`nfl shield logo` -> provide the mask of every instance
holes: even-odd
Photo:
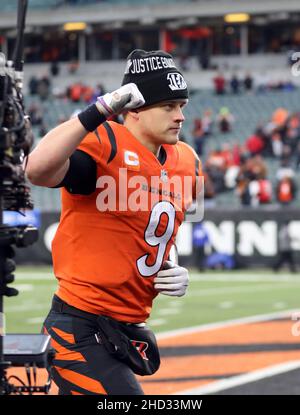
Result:
[[[166,182],[168,181],[168,172],[165,170],[161,170],[161,174],[160,179],[161,181]]]

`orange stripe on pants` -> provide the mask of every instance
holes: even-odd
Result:
[[[55,369],[59,374],[62,378],[82,388],[94,393],[103,394],[107,394],[100,382],[81,374],[79,374],[71,370],[54,366]]]
[[[74,395],[83,395],[83,394],[76,391],[71,390],[71,394]]]
[[[69,360],[67,361],[75,360],[77,361],[86,362],[86,360],[83,355],[78,352],[72,351],[62,346],[52,338],[51,339],[51,346],[55,349],[56,353],[55,358],[57,360]]]
[[[74,335],[70,333],[67,333],[62,330],[59,329],[55,327],[52,327],[52,330],[60,337],[67,342],[72,344],[76,344],[75,343]]]

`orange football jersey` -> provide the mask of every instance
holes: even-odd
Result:
[[[121,321],[132,322],[141,322],[146,320],[150,313],[153,300],[157,294],[153,284],[153,279],[167,258],[179,227],[183,220],[186,207],[191,203],[200,166],[194,151],[185,143],[179,142],[175,145],[163,145],[166,155],[164,164],[132,135],[125,126],[112,122],[106,122],[94,132],[87,135],[78,148],[91,156],[97,162],[97,187],[95,192],[87,196],[72,194],[62,187],[62,205],[61,220],[52,245],[54,271],[59,283],[57,294],[60,298],[75,307],[92,313],[108,315]]]

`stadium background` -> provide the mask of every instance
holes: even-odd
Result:
[[[272,269],[278,256],[278,233],[282,224],[288,219],[293,251],[299,267],[300,255],[299,171],[300,159],[300,77],[295,52],[300,52],[300,6],[298,1],[257,0],[225,1],[186,0],[174,1],[143,0],[29,0],[25,44],[25,71],[24,86],[26,107],[32,118],[36,142],[51,128],[68,118],[102,92],[118,88],[127,54],[134,48],[155,49],[162,48],[172,53],[188,82],[191,92],[190,102],[186,110],[182,138],[196,149],[202,161],[207,183],[203,224],[184,223],[178,237],[180,262],[192,270],[191,286],[187,297],[174,301],[160,297],[156,302],[150,324],[156,332],[164,333],[168,331],[201,326],[190,334],[162,334],[163,355],[166,362],[158,379],[144,381],[146,391],[168,393],[179,392],[210,383],[226,380],[279,365],[289,377],[271,388],[260,385],[253,389],[254,393],[292,393],[293,373],[297,373],[299,354],[297,321],[299,274],[290,274],[288,267],[275,274]],[[19,251],[15,285],[20,289],[20,296],[5,301],[7,332],[38,332],[49,305],[56,284],[51,269],[51,242],[59,219],[60,199],[59,190],[32,187],[35,210],[24,218],[7,212],[5,222],[12,223],[28,221],[40,227],[40,241],[32,247]],[[16,1],[0,0],[0,51],[10,55],[15,37]],[[292,189],[289,200],[280,200],[278,188],[282,180],[287,181]],[[199,363],[184,376],[185,369],[198,359]],[[225,15],[239,12],[238,16]],[[199,265],[200,254],[204,259]]]

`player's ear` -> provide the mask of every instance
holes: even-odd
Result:
[[[137,120],[139,119],[139,111],[136,109],[130,109],[132,110],[128,110],[128,114],[132,115],[130,116]]]

